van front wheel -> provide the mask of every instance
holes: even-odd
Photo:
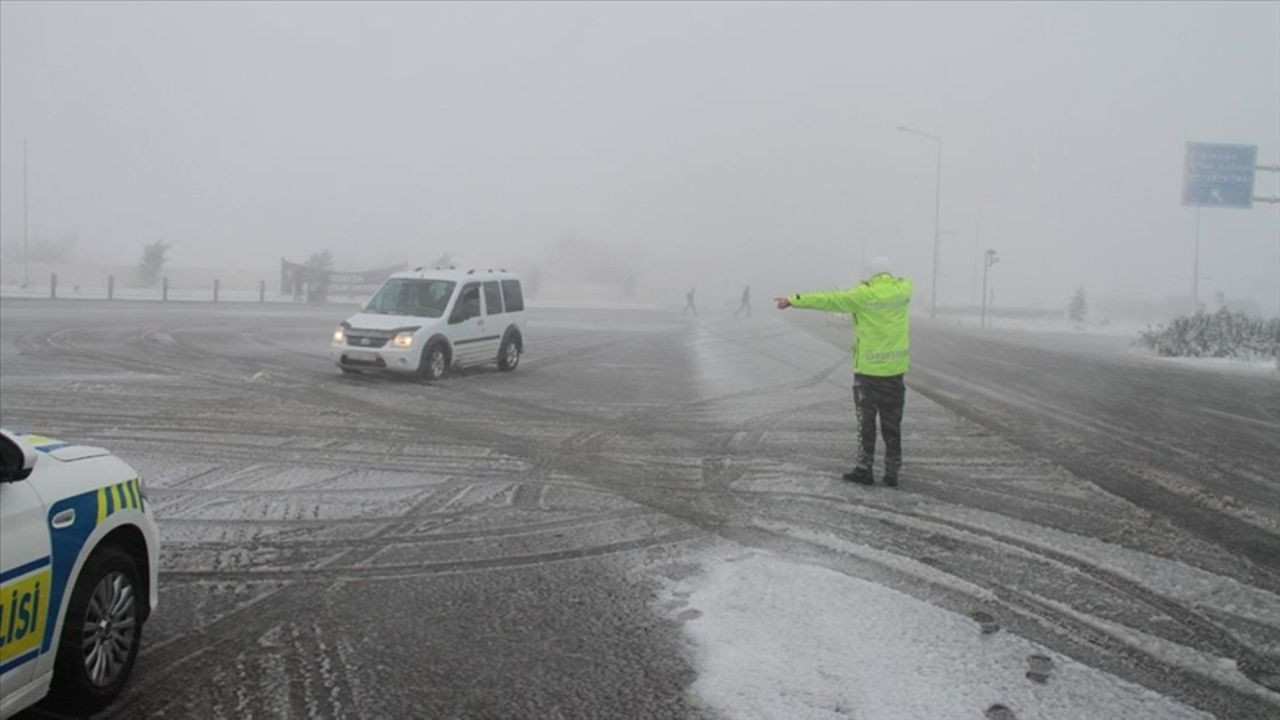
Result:
[[[430,345],[425,349],[419,367],[419,375],[422,380],[428,382],[440,379],[446,372],[448,365],[447,353],[443,346],[438,342]]]

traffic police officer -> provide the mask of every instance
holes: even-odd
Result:
[[[856,466],[843,479],[870,486],[874,481],[872,471],[876,441],[876,422],[878,416],[885,446],[884,485],[897,487],[901,462],[901,423],[905,398],[904,376],[909,366],[909,304],[913,287],[910,280],[891,275],[887,258],[877,256],[868,267],[867,279],[852,289],[821,292],[811,292],[775,299],[778,308],[795,307],[851,315],[854,334],[853,354],[855,410],[860,444]]]

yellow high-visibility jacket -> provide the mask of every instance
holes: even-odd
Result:
[[[883,377],[907,373],[910,358],[909,337],[909,304],[913,288],[910,280],[882,273],[850,289],[796,294],[788,299],[794,307],[851,315],[854,333],[853,364],[855,373]]]

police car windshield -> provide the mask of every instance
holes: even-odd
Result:
[[[456,285],[454,281],[431,279],[403,278],[391,278],[383,285],[365,307],[365,312],[383,314],[404,315],[426,317],[438,317],[442,316]]]

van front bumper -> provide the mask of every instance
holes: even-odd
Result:
[[[420,354],[416,348],[401,349],[393,348],[366,349],[336,344],[331,346],[331,358],[339,367],[358,370],[397,372],[417,372]]]

